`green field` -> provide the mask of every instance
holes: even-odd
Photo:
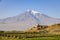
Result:
[[[53,37],[43,37],[31,38],[19,38],[21,39],[17,38],[15,38],[9,37],[11,38],[5,37],[0,37],[0,40],[60,40],[60,36],[57,36]]]
[[[54,34],[50,34],[43,32],[39,33],[41,32],[36,33],[38,32],[31,33],[25,32],[22,33],[20,32],[1,32],[0,35],[0,40],[60,40],[60,35]]]

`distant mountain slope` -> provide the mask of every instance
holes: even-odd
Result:
[[[22,30],[23,30],[23,31],[29,28],[31,28],[31,26],[39,24],[43,25],[47,25],[51,24],[60,23],[60,19],[53,18],[48,16],[44,14],[42,14],[39,12],[33,10],[30,10],[26,11],[22,13],[19,15],[12,17],[11,17],[4,19],[0,19],[0,30],[7,30],[5,31],[12,30],[19,30],[17,31]]]

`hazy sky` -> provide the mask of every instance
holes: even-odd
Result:
[[[0,17],[1,19],[4,18],[15,16],[27,10],[27,9],[31,10],[35,10],[47,15],[52,17],[59,18],[60,18],[60,0],[0,0]]]

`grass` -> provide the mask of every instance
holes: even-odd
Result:
[[[57,36],[53,37],[43,37],[31,38],[24,38],[18,39],[20,38],[15,38],[9,37],[11,38],[5,37],[0,37],[0,40],[60,40],[60,36]]]
[[[4,33],[3,36],[2,34],[2,32],[0,35],[1,35],[0,37],[0,40],[60,40],[60,35],[54,34],[45,34],[44,32],[40,33],[34,33],[36,32],[32,33]],[[9,37],[9,35],[10,35],[10,36]]]

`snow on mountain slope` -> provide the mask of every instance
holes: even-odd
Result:
[[[11,17],[4,19],[0,19],[0,30],[7,30],[5,31],[11,30],[9,31],[14,30],[19,30],[17,31],[22,30],[23,30],[23,31],[27,29],[27,28],[31,28],[31,26],[39,24],[46,25],[58,23],[60,23],[60,20],[55,18],[50,17],[44,14],[42,14],[39,12],[33,10],[29,10],[25,12],[24,12],[19,15],[12,17]]]

